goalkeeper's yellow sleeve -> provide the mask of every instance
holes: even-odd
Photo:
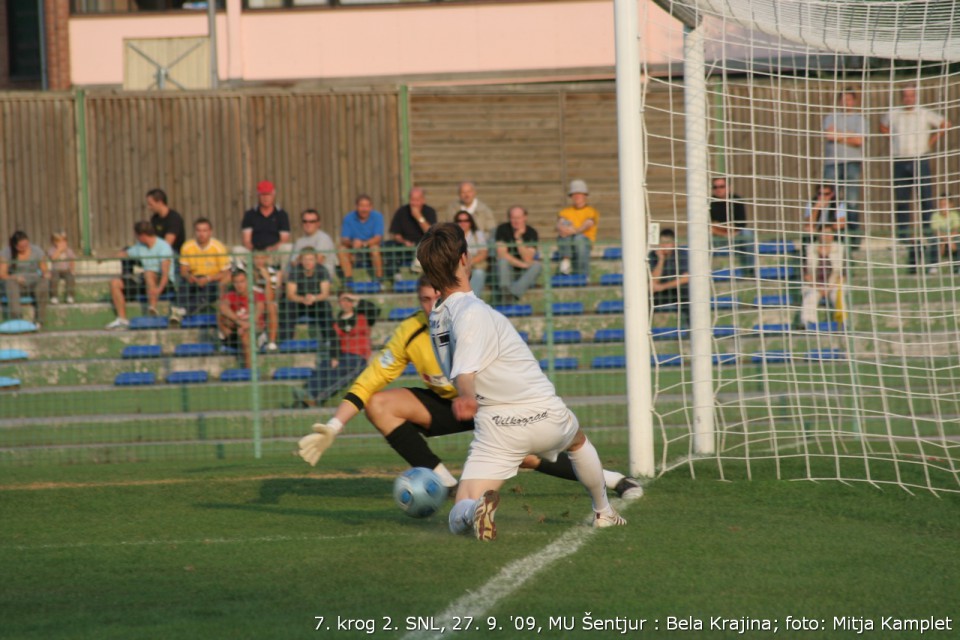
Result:
[[[345,397],[361,411],[373,394],[381,390],[401,376],[408,363],[413,363],[421,379],[429,388],[442,397],[449,399],[456,397],[456,390],[443,374],[430,343],[428,323],[425,315],[421,310],[400,323],[383,349],[357,378]]]

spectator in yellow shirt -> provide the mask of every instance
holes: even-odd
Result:
[[[221,289],[230,284],[229,256],[225,246],[212,236],[212,223],[206,218],[201,217],[194,222],[195,237],[182,245],[180,255],[180,276],[181,282],[178,288],[176,303],[171,312],[171,323],[178,324],[187,313],[195,313],[204,307],[215,307]]]
[[[960,245],[960,213],[945,193],[940,197],[938,209],[932,215],[930,221],[930,227],[935,248],[935,256],[938,261],[948,263],[953,262],[955,271],[960,273],[960,254],[957,249]],[[938,267],[930,267],[931,273],[936,273]]]
[[[599,213],[595,208],[588,204],[588,189],[584,180],[571,180],[569,191],[572,205],[559,212],[557,221],[558,247],[561,260],[559,269],[562,274],[575,274],[589,276],[591,250],[596,238]]]

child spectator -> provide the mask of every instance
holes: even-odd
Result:
[[[802,293],[801,322],[805,325],[817,322],[817,310],[821,300],[826,299],[830,305],[836,308],[843,281],[843,259],[844,253],[842,244],[836,241],[836,227],[826,223],[806,248],[806,263],[803,276],[804,283]]]
[[[222,348],[239,347],[242,351],[246,367],[251,367],[251,334],[256,333],[258,347],[266,343],[270,334],[275,337],[277,329],[275,322],[268,323],[266,310],[267,303],[264,291],[253,290],[253,311],[251,316],[247,277],[243,270],[235,270],[232,274],[232,287],[220,300],[218,319],[218,326],[222,343]]]
[[[955,272],[960,273],[960,255],[958,255],[958,245],[960,245],[960,212],[956,207],[952,207],[950,199],[945,193],[940,196],[938,209],[931,215],[930,226],[935,250],[930,252],[932,256],[942,262],[953,262]],[[932,266],[929,273],[936,273],[937,267]]]
[[[47,251],[51,266],[50,297],[50,304],[59,304],[58,292],[60,279],[65,282],[65,303],[72,304],[75,300],[75,254],[69,246],[66,231],[60,231],[51,234],[51,245]]]
[[[339,313],[333,327],[339,345],[337,351],[338,355],[327,360],[320,353],[314,377],[308,381],[303,389],[295,389],[294,394],[298,406],[315,406],[336,394],[340,390],[350,384],[363,370],[372,354],[371,327],[375,322],[375,313],[365,312],[359,308],[361,302],[358,297],[346,291],[341,291],[338,296]]]
[[[561,274],[575,274],[589,276],[591,248],[596,239],[599,214],[596,209],[588,204],[588,188],[584,180],[574,180],[570,182],[568,194],[573,204],[559,212],[556,226],[558,234],[558,247],[561,260],[559,268]]]

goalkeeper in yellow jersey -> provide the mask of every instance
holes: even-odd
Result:
[[[460,421],[455,418],[451,406],[458,392],[442,372],[431,345],[427,318],[440,294],[421,277],[417,291],[421,310],[401,322],[383,349],[357,378],[329,422],[314,424],[313,432],[300,440],[300,456],[313,466],[349,421],[364,409],[369,420],[399,455],[413,467],[424,467],[434,470],[448,487],[456,487],[457,481],[424,439],[474,430],[473,420]],[[572,465],[564,452],[554,463],[532,455],[524,459],[522,466],[564,479],[577,481]],[[604,470],[607,487],[614,487],[620,497],[630,499],[642,496],[643,490],[637,481],[617,472]],[[411,361],[426,388],[384,388],[401,375]]]

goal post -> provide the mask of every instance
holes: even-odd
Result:
[[[650,345],[650,355],[630,362],[649,371],[651,406],[640,406],[644,396],[628,393],[631,415],[652,408],[654,434],[641,442],[653,452],[659,473],[711,465],[723,477],[858,481],[938,492],[960,490],[960,225],[960,94],[960,7],[951,2],[820,0],[704,0],[640,2],[617,0],[618,88],[621,92],[620,37],[625,5],[635,5],[643,96],[642,189],[622,191],[625,255],[636,254],[639,269],[648,277],[647,244],[626,231],[637,214],[630,201],[642,201],[647,221],[676,231],[676,254],[690,274],[679,305],[660,304],[650,288],[643,296],[652,300],[646,324],[626,318],[627,325],[648,335],[626,346]],[[640,291],[625,277],[627,309]],[[621,185],[631,180],[622,163],[627,141],[621,136]],[[710,208],[713,201],[731,201],[731,206]]]

